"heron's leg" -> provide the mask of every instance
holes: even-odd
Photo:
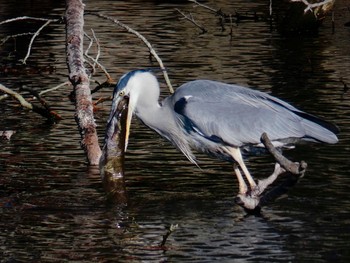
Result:
[[[254,180],[250,174],[246,166],[245,166],[241,152],[239,148],[229,147],[225,148],[232,157],[238,164],[241,168],[248,181],[251,188],[251,189],[255,189],[256,188],[256,184]]]
[[[246,194],[246,193],[248,190],[247,186],[239,169],[237,164],[235,162],[234,167],[234,171],[238,180],[239,186],[239,194]]]

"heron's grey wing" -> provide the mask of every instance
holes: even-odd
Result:
[[[262,133],[266,132],[271,140],[285,140],[289,138],[295,138],[310,137],[314,139],[324,141],[333,136],[329,141],[334,141],[336,137],[332,132],[305,117],[309,116],[314,117],[300,111],[283,101],[264,93],[250,89],[238,86],[225,84],[219,82],[202,80],[187,83],[180,88],[174,98],[174,109],[182,118],[186,120],[185,125],[190,129],[209,139],[223,142],[230,145],[237,146],[241,146],[247,144],[259,144]]]

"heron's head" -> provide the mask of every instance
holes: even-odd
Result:
[[[158,101],[159,95],[159,85],[156,77],[152,74],[150,70],[134,70],[123,75],[120,79],[118,83],[113,92],[113,96],[112,105],[110,116],[108,122],[115,116],[118,110],[118,106],[124,97],[128,97],[129,104],[128,105],[128,111],[126,123],[125,150],[127,148],[131,122],[132,117],[133,113],[138,112],[140,108],[144,109],[153,104],[153,103]]]

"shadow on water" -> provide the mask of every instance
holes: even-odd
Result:
[[[188,2],[130,1],[86,1],[87,10],[97,10],[118,18],[144,34],[152,43],[168,68],[174,86],[195,78],[207,78],[253,86],[282,98],[303,109],[334,122],[341,128],[340,141],[337,145],[306,144],[286,153],[291,160],[306,160],[309,166],[305,176],[290,193],[289,197],[279,200],[263,209],[261,217],[247,216],[242,209],[234,204],[237,184],[230,165],[199,155],[200,169],[192,165],[168,143],[134,120],[126,160],[126,183],[129,204],[122,206],[107,203],[98,170],[86,166],[85,157],[79,146],[79,136],[74,119],[74,107],[67,98],[70,91],[67,87],[44,96],[64,119],[58,124],[49,126],[38,116],[19,109],[14,101],[0,102],[0,129],[17,130],[10,141],[0,139],[0,262],[187,262],[345,262],[349,261],[350,215],[348,146],[350,142],[349,115],[349,94],[342,94],[344,87],[339,78],[349,85],[350,67],[348,29],[342,26],[350,18],[344,1],[338,1],[336,12],[336,31],[332,34],[330,20],[326,19],[317,36],[301,38],[288,38],[271,29],[269,23],[262,21],[251,21],[234,24],[232,39],[228,30],[222,32],[216,17]],[[28,64],[43,67],[54,64],[54,72],[40,71],[0,72],[1,83],[16,88],[23,84],[39,90],[54,86],[66,80],[64,41],[64,25],[53,25],[46,34],[42,34],[37,40]],[[94,28],[103,48],[100,60],[116,80],[129,69],[156,66],[148,58],[148,50],[141,45],[139,40],[102,20],[86,16],[86,29]],[[4,1],[0,7],[7,12],[6,17],[16,16],[20,10],[22,15],[37,15],[62,16],[65,6],[48,2],[45,8],[35,10],[26,4],[22,9],[17,9],[18,2]],[[256,156],[246,162],[256,179],[272,173],[273,165],[270,156]],[[217,1],[208,4],[228,10],[264,10],[265,2],[252,3]],[[197,29],[180,19],[174,7],[190,13],[208,29],[208,34],[200,35]],[[105,102],[96,114],[101,144],[110,103]],[[13,46],[8,42],[0,51],[2,56],[1,66],[10,64]],[[170,235],[164,247],[158,246],[171,224],[178,224],[178,228]],[[18,57],[26,53],[25,38],[19,47]],[[112,90],[103,90],[96,98],[110,95]],[[10,32],[5,28],[0,27],[0,35]],[[169,94],[163,84],[162,96]]]

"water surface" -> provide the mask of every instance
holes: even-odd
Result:
[[[74,119],[74,106],[67,98],[70,91],[69,86],[48,94],[44,97],[64,119],[56,125],[49,125],[38,115],[18,108],[16,101],[0,101],[0,130],[13,130],[17,132],[10,141],[0,140],[0,262],[213,262],[218,259],[222,262],[347,262],[350,258],[350,250],[349,139],[349,93],[344,91],[344,83],[350,86],[349,29],[343,25],[350,20],[347,1],[337,1],[334,33],[329,16],[316,36],[286,36],[279,33],[275,26],[264,20],[242,22],[233,24],[231,37],[229,24],[222,30],[217,18],[209,12],[184,1],[85,1],[87,11],[99,11],[117,18],[145,35],[163,59],[175,87],[189,80],[205,78],[251,86],[279,97],[304,110],[336,123],[340,128],[339,143],[335,145],[303,145],[285,154],[293,160],[306,160],[309,165],[306,175],[285,199],[279,200],[264,209],[260,217],[249,216],[233,202],[238,186],[230,165],[199,155],[200,169],[190,163],[168,143],[146,128],[135,118],[126,159],[126,181],[129,199],[127,207],[107,203],[96,167],[88,167],[79,143],[80,139]],[[11,69],[0,73],[1,83],[16,89],[22,85],[41,91],[67,80],[64,44],[64,24],[54,24],[44,31],[35,42],[31,56],[25,67],[14,61],[25,56],[28,38],[9,42],[1,47],[1,68]],[[156,67],[156,62],[150,61],[148,51],[141,41],[105,20],[87,14],[85,27],[88,34],[93,27],[101,46],[101,61],[115,80],[130,69]],[[38,8],[36,3],[23,5],[16,1],[0,3],[3,13],[1,19],[22,15],[58,17],[64,15],[64,5],[51,0]],[[248,4],[244,1],[206,1],[208,5],[230,12],[235,11],[265,13],[269,10],[266,0]],[[247,160],[247,165],[255,177],[260,178],[272,172],[273,164],[270,156],[259,156]],[[6,35],[36,29],[36,23],[23,24],[0,26],[1,38]],[[110,103],[106,101],[96,113],[99,135],[102,140]],[[175,8],[192,13],[196,20],[209,31],[200,35],[200,30],[181,18]],[[178,224],[178,228],[168,239],[165,247],[158,247],[170,224]],[[112,90],[106,89],[94,95],[95,98],[110,95]],[[160,75],[163,97],[169,93]],[[100,71],[93,79],[104,82],[104,76]]]

